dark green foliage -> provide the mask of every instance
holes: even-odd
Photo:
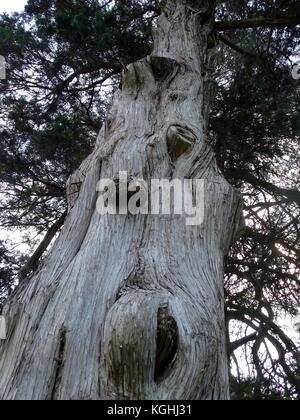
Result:
[[[145,55],[151,47],[152,5],[136,1],[124,2],[74,1],[68,0],[48,1],[28,1],[25,13],[0,16],[0,54],[5,57],[7,64],[7,79],[0,84],[0,177],[2,188],[0,223],[5,229],[17,227],[27,229],[32,226],[41,234],[63,213],[66,205],[65,194],[65,183],[70,175],[91,151],[98,132],[101,127],[113,88],[118,84],[119,75],[124,65]]]
[[[231,385],[231,400],[255,400],[278,400],[276,401],[285,400],[293,400],[293,396],[289,389],[285,389],[283,388],[281,392],[278,388],[273,385],[272,381],[268,380],[264,380],[261,382],[257,382],[254,380],[248,379],[238,381],[234,378],[232,378]]]
[[[299,260],[300,252],[300,191],[300,113],[299,104],[300,84],[291,77],[292,65],[291,57],[295,57],[299,51],[300,29],[296,27],[288,29],[251,29],[226,33],[224,37],[244,53],[238,52],[221,45],[222,56],[217,75],[217,99],[211,117],[211,133],[214,140],[219,165],[228,179],[243,191],[247,227],[241,240],[235,245],[226,261],[226,280],[227,302],[226,309],[229,329],[235,332],[243,345],[232,357],[232,365],[238,375],[232,380],[232,389],[235,399],[294,399],[300,397],[300,374],[299,343],[294,343],[277,325],[287,315],[292,330],[291,317],[296,315],[299,310],[300,282]],[[255,1],[251,3],[233,0],[222,4],[218,11],[218,20],[229,20],[262,16],[277,17],[297,14],[299,5],[297,1]],[[244,375],[245,371],[250,375],[247,379]]]
[[[4,243],[0,239],[0,313],[1,315],[2,305],[8,294],[11,293],[12,289],[16,283],[16,278],[15,273],[18,268],[20,268],[20,264],[22,263],[22,259],[18,259],[18,255],[11,255],[6,248]]]

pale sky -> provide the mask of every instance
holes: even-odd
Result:
[[[0,0],[0,13],[7,12],[11,12],[22,11],[24,7],[27,2],[27,0]]]

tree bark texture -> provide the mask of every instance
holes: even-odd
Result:
[[[239,228],[241,221],[241,202],[238,194],[219,173],[211,146],[207,142],[208,115],[212,93],[210,78],[214,48],[212,2],[178,0],[165,2],[155,33],[155,46],[150,56],[127,67],[122,76],[122,86],[116,95],[106,123],[99,134],[95,149],[68,182],[69,211],[64,227],[50,254],[32,277],[24,280],[5,306],[3,314],[7,322],[7,339],[0,342],[0,399],[60,400],[119,399],[225,399],[229,398],[228,371],[225,337],[223,277],[223,260]],[[205,220],[201,226],[186,226],[185,217],[176,215],[100,215],[96,210],[97,193],[96,186],[100,178],[117,179],[119,171],[127,171],[130,176],[145,179],[205,179]]]

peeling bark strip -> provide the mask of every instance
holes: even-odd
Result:
[[[69,212],[61,235],[41,268],[28,282],[23,284],[6,304],[3,315],[8,321],[9,334],[6,341],[0,341],[0,400],[34,399],[224,399],[228,398],[228,369],[225,345],[223,278],[223,258],[240,227],[241,209],[239,195],[219,173],[213,153],[207,141],[208,116],[212,92],[210,77],[213,55],[213,1],[169,0],[163,2],[163,9],[155,34],[155,47],[152,55],[129,66],[123,73],[122,90],[117,92],[108,119],[98,137],[94,151],[71,178],[68,184]],[[198,227],[186,226],[184,216],[172,215],[101,216],[96,212],[97,185],[100,178],[116,179],[121,171],[126,171],[131,177],[144,179],[149,185],[150,179],[202,179],[206,181],[204,224]]]

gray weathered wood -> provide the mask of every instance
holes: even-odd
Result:
[[[62,232],[48,257],[35,275],[23,283],[7,303],[3,312],[8,324],[7,341],[0,341],[0,399],[225,399],[229,397],[224,315],[223,260],[239,228],[241,217],[241,203],[237,193],[220,174],[206,136],[211,95],[210,75],[214,50],[212,46],[212,21],[206,1],[166,1],[155,35],[155,45],[152,55],[129,66],[123,73],[122,91],[117,92],[106,124],[100,132],[95,149],[69,181],[69,212]],[[152,178],[205,179],[205,220],[202,226],[186,226],[184,216],[99,215],[96,210],[96,186],[100,177],[115,179],[120,171],[127,171],[131,176],[148,180]]]

